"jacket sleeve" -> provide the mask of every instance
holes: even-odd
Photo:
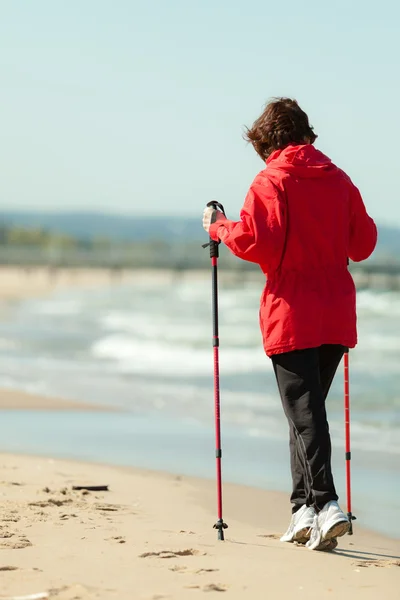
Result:
[[[351,200],[351,207],[349,245],[349,258],[356,263],[367,259],[373,252],[376,246],[377,240],[377,228],[373,220],[367,212],[359,190],[352,183]]]
[[[244,260],[273,268],[279,264],[284,244],[286,223],[285,212],[285,205],[280,192],[267,178],[260,183],[254,182],[247,195],[242,209],[240,213],[240,220],[236,222],[226,219],[221,219],[211,225],[209,232],[211,237],[215,241],[221,240],[234,255]]]

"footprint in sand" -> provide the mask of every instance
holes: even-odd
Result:
[[[228,586],[221,584],[210,583],[202,587],[199,585],[194,584],[185,586],[185,589],[202,589],[203,592],[225,592],[228,590]]]
[[[203,568],[195,570],[190,570],[189,572],[187,567],[183,565],[174,565],[173,567],[169,567],[169,570],[173,572],[178,572],[180,573],[187,572],[191,574],[201,575],[219,571],[219,569],[209,568]]]
[[[32,545],[32,544],[28,539],[24,537],[20,537],[20,538],[12,540],[1,542],[0,543],[0,549],[22,549],[33,546]]]
[[[281,536],[278,534],[261,534],[256,536],[258,537],[272,539],[279,540]]]
[[[1,481],[0,484],[4,486],[22,487],[26,484],[20,482],[14,481]]]
[[[158,558],[167,559],[185,556],[194,556],[202,554],[198,551],[193,549],[186,549],[184,550],[179,550],[175,551],[167,550],[156,552],[147,552],[138,556],[141,558],[146,558],[151,557]]]
[[[11,531],[6,527],[0,526],[0,548],[7,549],[20,549],[28,547],[32,545],[30,541],[23,534],[19,534],[15,531]]]
[[[18,567],[13,566],[9,566],[5,565],[7,566],[0,566],[0,572],[5,572],[14,571],[18,570]]]
[[[55,498],[48,498],[50,499],[40,501],[32,502],[29,503],[28,506],[33,507],[47,508],[48,507],[55,507],[53,506],[60,507],[71,503],[74,501],[70,498],[61,498],[63,499]]]
[[[202,588],[204,592],[215,592],[213,591],[220,592],[224,592],[228,590],[228,586],[220,584],[216,584],[212,583],[207,585]]]
[[[93,587],[79,584],[74,584],[48,590],[48,598],[52,600],[107,600],[105,599],[119,600],[119,596],[117,596],[117,591],[114,589],[109,588],[109,589]]]
[[[66,514],[61,514],[59,518],[61,520],[69,520],[71,518],[76,518],[79,516],[73,513],[69,513],[71,514],[64,513]]]
[[[176,565],[172,567],[169,567],[169,570],[173,572],[177,572],[182,573],[186,571],[187,569],[187,567],[182,565]]]
[[[184,589],[200,589],[200,585],[192,584],[193,585],[188,585],[184,586]]]
[[[33,520],[36,522],[43,522],[48,520],[48,515],[45,511],[34,512]]]
[[[0,528],[0,539],[7,539],[12,537],[15,535],[14,533],[2,528]]]
[[[355,562],[355,566],[364,568],[375,567],[386,568],[393,567],[395,566],[400,567],[400,560],[368,560],[356,563]]]
[[[99,598],[98,589],[88,587],[77,584],[70,586],[64,586],[60,588],[54,588],[49,590],[49,598],[56,600],[87,600],[97,598]],[[111,592],[113,590],[106,590]]]
[[[6,514],[1,518],[2,522],[17,522],[21,519],[20,518],[18,515],[14,514],[10,513],[12,514]]]
[[[220,569],[208,568],[201,568],[203,569],[199,569],[193,572],[196,574],[202,574],[214,572],[218,572],[219,570]]]
[[[106,538],[105,537],[105,541],[114,541],[120,544],[124,544],[126,543],[126,539],[122,536],[112,536],[114,537]]]
[[[123,510],[123,507],[119,505],[112,504],[106,503],[96,503],[93,505],[96,510],[108,512],[119,512]]]

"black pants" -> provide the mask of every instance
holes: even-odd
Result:
[[[338,499],[335,489],[331,467],[331,443],[325,405],[325,401],[337,369],[346,349],[341,345],[324,345],[320,347],[295,351],[273,356],[272,360],[284,410],[288,420],[290,433],[290,451],[293,486],[291,499],[294,513],[304,504],[314,507],[318,511],[329,501]]]

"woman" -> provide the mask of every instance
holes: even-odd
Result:
[[[367,213],[360,194],[348,176],[312,145],[317,138],[306,116],[295,100],[283,98],[270,102],[245,136],[267,166],[256,177],[249,190],[238,222],[230,221],[220,212],[208,207],[204,212],[202,224],[213,240],[222,242],[239,258],[259,264],[268,281],[261,298],[260,323],[265,351],[272,361],[283,406],[289,424],[291,467],[293,484],[291,524],[281,541],[306,543],[310,550],[327,550],[337,546],[336,538],[348,532],[350,523],[339,506],[331,469],[331,446],[325,403],[333,379],[346,348],[352,348],[357,344],[355,287],[348,269],[348,260],[361,261],[368,258],[376,246],[377,230],[374,222]]]

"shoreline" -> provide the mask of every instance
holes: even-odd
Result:
[[[2,536],[0,540],[0,578],[2,594],[6,596],[46,593],[57,600],[119,600],[169,598],[187,600],[201,592],[225,592],[228,599],[237,600],[244,598],[264,600],[268,584],[268,595],[285,600],[305,594],[309,600],[339,597],[345,600],[375,600],[378,595],[386,600],[395,600],[398,592],[400,558],[398,542],[360,529],[356,535],[341,537],[338,549],[331,553],[311,552],[304,548],[279,542],[278,537],[287,526],[290,515],[286,505],[282,507],[282,495],[229,484],[224,486],[224,507],[228,525],[225,542],[219,542],[212,526],[215,521],[215,485],[195,478],[61,460],[0,454],[0,476],[3,499]],[[109,485],[109,492],[72,491],[74,485]]]
[[[132,273],[124,271],[115,276],[109,269],[101,268],[97,269],[79,268],[61,268],[53,269],[45,267],[18,267],[0,266],[0,279],[1,283],[0,298],[0,303],[6,305],[20,301],[49,296],[56,292],[64,290],[83,289],[89,289],[105,285],[114,285],[117,280],[120,284],[135,278]]]
[[[86,289],[102,286],[113,286],[128,283],[140,283],[152,281],[175,282],[178,278],[190,281],[208,279],[211,272],[207,269],[178,270],[171,268],[159,269],[142,268],[113,270],[105,267],[94,268],[82,267],[20,267],[0,265],[0,280],[2,284],[0,291],[0,302],[5,303],[39,297],[47,296],[59,291],[79,288]],[[265,277],[261,271],[244,271],[227,270],[220,273],[221,282],[237,282],[238,279],[248,281],[259,281],[262,287],[265,283]]]
[[[122,475],[130,475],[163,481],[184,481],[198,492],[195,503],[207,508],[211,517],[211,529],[217,518],[217,480],[210,477],[189,475],[178,471],[174,472],[131,465],[125,465],[78,458],[60,457],[50,454],[9,452],[5,450],[0,450],[0,465],[3,459],[32,461],[36,460],[48,462],[50,464],[67,463],[75,466],[79,469],[83,466],[89,469],[109,470]],[[260,527],[259,515],[247,510],[245,505],[251,505],[256,495],[258,500],[267,503],[271,500],[281,507],[286,516],[286,526],[289,522],[291,514],[290,493],[280,490],[264,488],[246,484],[222,480],[224,522],[233,520],[247,526]],[[399,562],[400,560],[400,539],[358,524],[356,520],[353,524],[354,532],[353,536],[346,535],[344,539],[350,540],[367,536],[373,538],[378,542],[385,541],[399,545]],[[235,502],[235,498],[238,494],[242,498],[240,503]],[[283,535],[284,529],[280,534],[276,531],[274,539],[279,535]]]
[[[182,423],[155,415],[136,414],[132,411],[107,411],[99,406],[99,410],[1,410],[2,431],[0,451],[9,454],[91,463],[118,469],[138,469],[158,473],[171,473],[194,477],[205,482],[215,482],[215,468],[213,430],[211,425]],[[224,485],[242,485],[261,492],[274,492],[282,494],[289,514],[290,479],[289,460],[286,441],[265,438],[261,440],[253,439],[238,429],[233,430],[227,427],[224,431],[224,452],[223,479]],[[382,472],[384,455],[374,464],[375,454],[355,454],[353,464],[353,513],[357,518],[355,530],[362,526],[380,535],[387,536],[400,542],[400,531],[397,520],[398,510],[398,466]],[[345,487],[345,474],[342,454],[338,448],[333,452],[333,465],[337,489],[343,510],[346,504]],[[375,484],[371,490],[371,480]]]
[[[94,404],[78,401],[42,395],[23,391],[23,390],[0,387],[0,411],[23,411],[27,410],[40,411],[70,411],[119,412],[123,412],[123,409],[107,405]]]

